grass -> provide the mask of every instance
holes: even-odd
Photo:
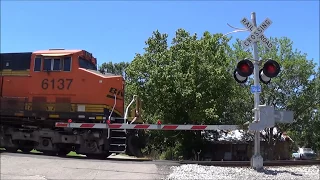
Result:
[[[83,156],[80,154],[75,153],[77,152],[72,151],[68,154],[66,155],[69,156]]]

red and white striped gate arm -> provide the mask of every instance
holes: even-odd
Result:
[[[54,127],[75,128],[85,128],[104,129],[108,129],[106,128],[113,129],[136,129],[155,130],[235,130],[239,129],[239,125],[176,125],[172,124],[168,125],[145,124],[113,124],[93,123],[61,123],[57,122]]]

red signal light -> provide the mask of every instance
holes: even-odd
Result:
[[[157,125],[161,125],[162,124],[161,120],[158,120],[157,123]]]
[[[241,64],[239,68],[239,71],[245,73],[249,73],[249,65],[247,64]]]
[[[68,119],[68,123],[72,123],[72,119]]]
[[[253,72],[254,68],[253,64],[250,60],[246,59],[239,61],[236,68],[234,72],[234,76],[235,80],[239,83],[244,83],[246,82],[248,78],[247,77],[251,75]]]
[[[276,72],[276,67],[272,65],[267,65],[266,68],[267,72],[272,73],[272,74]]]
[[[246,77],[250,76],[253,72],[254,68],[253,64],[250,60],[246,59],[243,60],[239,62],[238,62],[237,66],[237,70],[236,68],[238,74],[241,76]]]
[[[269,60],[264,64],[263,69],[263,73],[267,76],[271,78],[275,77],[279,74],[280,70],[280,66],[276,61],[272,60]]]
[[[280,70],[280,66],[276,61],[269,59],[271,60],[269,60],[264,64],[263,68],[259,71],[259,75],[260,81],[261,81],[265,84],[268,84],[271,80],[271,78],[275,77],[279,74]]]

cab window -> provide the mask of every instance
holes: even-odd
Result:
[[[52,68],[51,63],[52,65],[52,59],[45,58],[44,61],[43,70],[46,71],[51,71],[52,70],[51,66]]]
[[[92,62],[81,57],[79,57],[79,64],[80,68],[88,69],[93,70],[97,70],[97,66],[92,63]]]
[[[61,69],[62,65],[61,67],[62,62],[61,64],[61,59],[53,59],[53,71],[57,71],[61,70]]]
[[[65,57],[63,63],[63,71],[71,71],[71,57]]]
[[[43,67],[43,71],[71,71],[71,57],[67,57],[63,58],[44,58]]]
[[[34,63],[34,71],[37,72],[41,71],[41,58],[40,57],[36,57]]]

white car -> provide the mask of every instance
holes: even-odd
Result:
[[[292,158],[296,160],[311,160],[316,159],[317,155],[311,148],[299,148],[297,152],[292,153]]]

